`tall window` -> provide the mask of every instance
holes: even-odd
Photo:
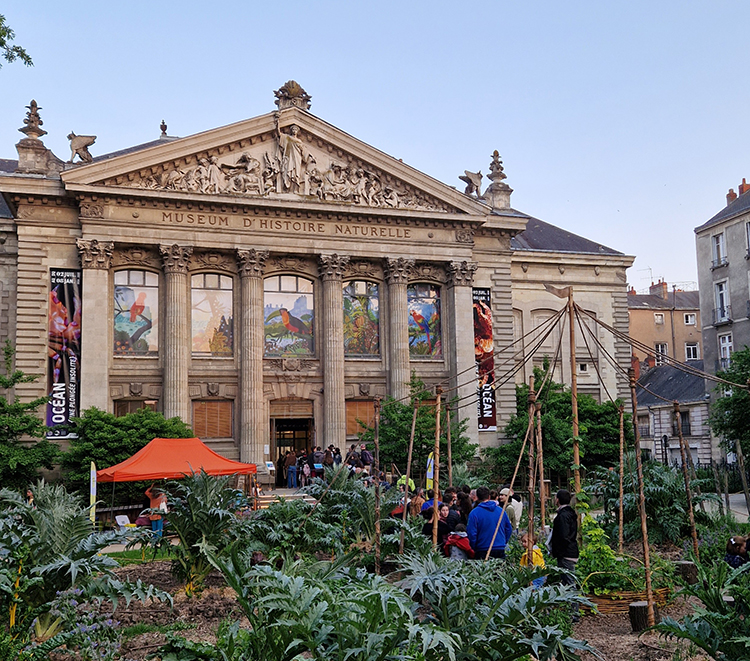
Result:
[[[232,428],[232,402],[227,400],[194,400],[193,405],[193,430],[198,438],[229,438],[233,437]]]
[[[343,285],[344,319],[344,348],[346,357],[370,357],[379,356],[380,352],[379,337],[379,289],[377,284],[364,281],[351,281]]]
[[[745,224],[746,234],[746,242],[747,248],[746,255],[750,257],[750,222],[746,222]]]
[[[686,360],[699,360],[699,351],[697,342],[689,342],[685,344]]]
[[[723,265],[727,263],[727,258],[724,234],[720,233],[712,237],[713,247],[713,267],[715,268]]]
[[[140,270],[122,270],[114,273],[114,313],[113,317],[114,335],[114,354],[124,356],[150,356],[158,354],[158,274]]]
[[[192,351],[195,356],[231,356],[233,351],[233,281],[230,276],[208,273],[193,275],[191,279],[192,313]]]
[[[684,324],[687,325],[696,325],[696,314],[694,313],[685,313],[684,316]]]
[[[726,280],[724,281],[715,283],[715,299],[716,307],[714,311],[714,323],[730,320],[731,316],[731,310],[729,304],[729,294]]]
[[[655,353],[656,365],[661,365],[665,363],[665,358],[668,354],[668,347],[667,343],[655,343]]]
[[[117,418],[137,411],[143,409],[148,409],[153,411],[157,410],[157,400],[126,400],[116,400],[114,403],[114,414]]]
[[[306,278],[290,275],[270,276],[264,280],[264,331],[266,356],[301,355],[312,355],[314,351],[313,330],[314,305],[313,296],[313,282]]]
[[[719,349],[719,355],[720,369],[725,370],[729,368],[732,353],[733,351],[733,339],[731,333],[718,335]]]
[[[442,358],[440,288],[430,284],[414,284],[407,287],[408,310],[409,350],[411,358]],[[465,330],[470,333],[470,328]]]

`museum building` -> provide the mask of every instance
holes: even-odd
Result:
[[[597,330],[599,348],[577,334],[574,368],[559,328],[543,340],[535,330],[565,305],[544,287],[573,285],[576,301],[603,321],[628,333],[626,272],[633,258],[512,209],[499,152],[492,153],[488,188],[483,191],[481,174],[465,171],[466,193],[456,190],[367,145],[309,113],[310,97],[292,80],[276,91],[276,112],[180,139],[167,136],[165,124],[158,140],[104,156],[90,156],[94,137],[71,134],[71,161],[65,163],[44,146],[39,107],[30,102],[15,160],[0,160],[0,339],[14,342],[18,369],[45,377],[16,387],[21,399],[50,395],[47,417],[51,437],[65,437],[54,428],[90,405],[120,415],[146,406],[183,419],[218,452],[263,466],[289,447],[344,446],[372,416],[375,398],[389,396],[408,401],[411,374],[457,398],[458,415],[469,419],[468,435],[483,446],[497,444],[515,405],[515,385],[562,346],[556,379],[570,381],[570,369],[576,369],[580,390],[598,398],[627,397],[627,385],[597,352],[608,351],[626,369],[630,364],[630,347]]]

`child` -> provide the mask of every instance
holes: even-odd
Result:
[[[746,538],[741,536],[732,536],[727,543],[725,560],[732,568],[738,568],[747,562],[748,560],[745,554]]]
[[[451,559],[464,560],[468,558],[473,559],[475,554],[469,543],[465,525],[461,523],[456,524],[454,532],[449,535],[446,540],[444,546],[444,554]]]
[[[536,544],[537,539],[533,533],[530,534],[524,530],[520,536],[520,542],[524,549],[527,549],[530,538],[533,545],[531,558],[532,558],[531,564],[535,567],[546,567],[542,552]],[[541,577],[533,580],[532,584],[535,589],[541,588],[546,581],[546,576]],[[528,549],[522,556],[519,565],[523,567],[528,566]]]

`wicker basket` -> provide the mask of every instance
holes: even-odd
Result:
[[[585,595],[589,600],[596,605],[597,609],[600,614],[628,614],[629,610],[629,603],[637,601],[646,601],[646,591],[634,591],[630,592],[624,591],[607,595]],[[671,588],[667,587],[663,587],[653,591],[655,601],[659,607],[663,607],[668,602],[671,595]]]

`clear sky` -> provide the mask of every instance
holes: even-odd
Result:
[[[491,152],[497,148],[503,157],[514,208],[637,257],[627,279],[639,290],[648,286],[651,275],[679,283],[697,280],[693,229],[724,207],[726,191],[750,175],[750,156],[743,126],[749,125],[750,89],[746,82],[749,2],[673,0],[499,0],[469,3],[432,1],[322,2],[314,1],[130,2],[1,1],[0,11],[34,60],[34,67],[5,63],[0,71],[0,158],[14,158],[27,103],[34,97],[42,108],[46,145],[63,159],[69,158],[68,132],[97,135],[94,156],[158,138],[160,121],[165,118],[171,135],[185,136],[275,110],[273,90],[295,78],[313,98],[311,112],[348,133],[453,186],[464,187],[457,178],[465,169],[487,173]]]

